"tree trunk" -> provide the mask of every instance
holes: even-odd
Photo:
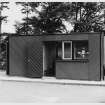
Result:
[[[80,23],[81,21],[81,4],[80,6]]]
[[[1,33],[1,26],[2,22],[1,15],[2,17],[1,12],[1,8],[0,11],[0,35]]]
[[[75,7],[76,9],[76,21],[74,27],[74,31],[75,33],[77,29],[77,25],[78,15],[78,7],[77,2]]]

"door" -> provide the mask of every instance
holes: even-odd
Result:
[[[55,77],[55,69],[56,55],[56,42],[45,42],[44,45],[44,62],[43,60],[44,64],[44,68],[43,72],[45,72],[43,74],[44,76]]]

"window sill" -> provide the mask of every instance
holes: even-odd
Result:
[[[89,60],[87,59],[77,59],[73,60],[69,59],[60,59],[55,61],[60,62],[89,62]]]

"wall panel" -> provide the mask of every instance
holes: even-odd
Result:
[[[18,37],[12,36],[14,37],[10,37],[9,40],[9,75],[21,76],[36,77],[41,77],[42,75],[42,71],[41,71],[43,66],[42,61],[43,63],[42,52],[42,48],[41,39],[40,37],[26,36],[16,36]],[[38,72],[35,71],[37,70]]]

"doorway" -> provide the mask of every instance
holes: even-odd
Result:
[[[50,41],[48,42],[44,42],[43,47],[43,76],[51,77],[55,77],[56,73],[55,75],[56,60],[56,42],[52,42]]]

